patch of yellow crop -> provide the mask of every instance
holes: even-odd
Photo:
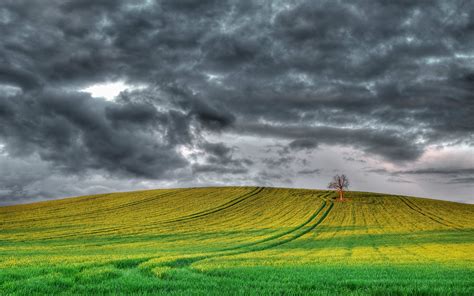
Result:
[[[333,192],[279,188],[225,187],[218,188],[169,189],[96,195],[0,208],[0,268],[35,265],[84,264],[103,264],[101,268],[91,269],[84,277],[113,277],[117,272],[113,264],[122,260],[137,260],[137,266],[148,270],[160,277],[176,266],[190,266],[203,270],[221,267],[252,266],[393,264],[423,264],[428,263],[474,266],[474,206],[443,201],[357,192],[348,193],[349,201],[342,203],[332,201]]]

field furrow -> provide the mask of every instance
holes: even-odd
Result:
[[[399,197],[402,202],[408,207],[412,210],[426,217],[439,224],[447,227],[457,229],[461,229],[457,226],[455,226],[438,217],[433,215],[428,212],[424,211],[412,203],[407,200],[407,199],[403,197]]]
[[[306,294],[307,290],[296,285],[316,286],[324,285],[326,279],[335,274],[349,274],[353,279],[343,291],[361,291],[372,278],[385,285],[394,284],[393,295],[427,294],[443,295],[452,290],[457,295],[471,295],[473,291],[474,259],[472,252],[474,244],[474,206],[448,202],[364,192],[347,192],[345,201],[339,201],[334,191],[257,187],[203,188],[171,189],[116,193],[73,198],[18,206],[0,207],[0,291],[31,291],[34,295],[42,285],[56,294],[79,294],[70,287],[92,285],[94,289],[82,294],[121,294],[112,288],[102,288],[102,282],[118,289],[131,282],[136,286],[148,285],[143,294],[179,291],[171,287],[192,281],[201,287],[209,287],[207,283],[224,286],[229,280],[238,287],[241,283],[259,286],[274,282],[276,273],[285,281],[282,285],[295,285],[298,294]],[[425,280],[439,285],[438,290],[420,290]],[[413,288],[404,292],[407,285]]]
[[[171,223],[189,221],[187,220],[196,219],[205,216],[213,214],[232,207],[246,200],[247,199],[259,194],[265,188],[261,187],[258,187],[251,192],[238,197],[237,198],[218,206],[217,207],[198,212],[188,215],[174,219],[162,221],[159,222],[162,223]]]

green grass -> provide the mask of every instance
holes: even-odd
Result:
[[[59,267],[33,267],[10,270],[9,276],[2,275],[5,292],[9,290],[19,294],[85,294],[89,295],[114,294],[177,294],[181,295],[204,294],[218,295],[233,294],[273,295],[278,294],[292,295],[314,293],[321,295],[431,295],[472,295],[472,273],[453,268],[425,267],[394,267],[366,266],[348,267],[342,266],[326,267],[309,266],[289,267],[246,267],[217,269],[210,271],[203,271],[185,268],[173,268],[162,274],[148,273],[132,266],[118,266],[111,264],[104,265]]]
[[[221,295],[225,294],[284,295],[314,294],[319,295],[474,295],[474,206],[443,201],[351,191],[347,202],[334,202],[334,192],[277,188],[227,187],[219,188],[171,189],[97,195],[0,208],[0,295],[71,294],[95,295],[112,294],[132,294]]]

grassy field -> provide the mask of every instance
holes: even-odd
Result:
[[[474,295],[474,205],[435,200],[349,191],[347,202],[333,201],[334,192],[296,189],[244,187],[219,188],[172,189],[96,195],[23,205],[0,207],[0,295],[71,294],[133,294],[222,295],[226,294],[285,295],[311,294],[322,295]]]

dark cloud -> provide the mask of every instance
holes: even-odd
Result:
[[[21,69],[17,69],[5,67],[0,70],[0,83],[10,84],[14,86],[17,86],[21,88],[26,90],[35,88],[39,86],[39,83],[33,74],[28,72]]]
[[[269,168],[278,170],[279,169],[289,168],[289,166],[295,159],[295,157],[291,156],[283,156],[285,157],[280,157],[264,158],[263,157],[262,162]]]
[[[454,178],[448,181],[447,183],[452,184],[469,184],[474,185],[474,177],[467,177],[463,178]]]
[[[272,172],[264,170],[256,173],[255,180],[259,183],[257,184],[261,184],[264,186],[275,186],[276,181],[279,184],[289,185],[293,184],[293,181],[289,178],[282,178],[281,174],[277,172]]]
[[[313,139],[298,139],[291,142],[290,141],[289,147],[294,150],[301,150],[310,149],[314,149],[318,147],[318,142]]]
[[[254,134],[265,137],[273,137],[287,139],[299,138],[309,136],[319,141],[327,144],[346,145],[359,148],[368,153],[381,155],[394,162],[412,160],[416,159],[422,154],[423,150],[419,144],[411,142],[408,136],[413,137],[408,133],[402,135],[401,131],[395,130],[380,130],[368,128],[337,128],[333,127],[279,126],[259,124],[241,124],[239,132],[244,133]]]
[[[366,160],[355,158],[351,156],[347,156],[343,157],[344,160],[352,162],[366,163]]]
[[[414,170],[394,170],[392,171],[384,169],[370,169],[366,170],[367,172],[384,175],[388,175],[391,177],[386,180],[390,182],[405,183],[413,183],[415,182],[406,179],[407,176],[413,176],[430,177],[435,178],[435,182],[441,182],[449,184],[474,184],[474,168],[452,167],[427,168],[422,168]]]
[[[203,162],[192,164],[192,172],[195,174],[215,174],[219,175],[232,174],[244,174],[249,172],[247,167],[253,164],[252,160],[245,158],[235,158],[233,153],[236,148],[232,147],[228,147],[223,143],[212,143],[207,141],[200,144],[199,147],[205,157]]]
[[[393,173],[398,174],[413,174],[420,175],[418,174],[437,175],[459,175],[474,174],[474,168],[427,168],[423,169],[411,170],[397,171]]]
[[[366,157],[406,165],[420,158],[429,145],[455,145],[474,146],[474,89],[473,85],[474,5],[468,1],[364,1],[342,3],[331,1],[274,2],[252,1],[112,1],[6,0],[0,4],[0,141],[8,158],[38,156],[53,169],[73,175],[86,174],[91,170],[101,170],[110,177],[157,179],[173,178],[184,171],[198,175],[211,173],[236,175],[264,171],[259,165],[267,167],[287,166],[299,158],[289,153],[309,152],[329,146],[349,147],[364,152]],[[244,141],[267,139],[289,143],[274,154],[255,159],[236,155],[247,151],[238,151],[225,143],[212,143],[209,138],[217,139],[225,135]],[[113,102],[92,97],[81,90],[90,85],[120,80],[129,85],[139,85],[141,89],[122,92]],[[259,181],[272,183],[277,177],[262,172]],[[404,174],[418,174],[408,168]]]
[[[388,178],[387,180],[388,182],[397,183],[413,183],[412,181],[400,178]]]
[[[414,175],[431,176],[435,176],[442,179],[444,183],[453,184],[469,184],[474,185],[474,168],[462,168],[449,167],[445,168],[429,168],[413,170],[397,171],[393,174],[400,175]]]
[[[5,113],[0,119],[0,134],[5,140],[5,151],[14,156],[24,156],[36,154],[63,170],[72,173],[81,173],[88,169],[104,169],[113,174],[119,174],[150,178],[162,177],[169,171],[185,166],[187,162],[168,141],[160,139],[160,135],[165,134],[169,125],[164,114],[159,112],[152,106],[132,104],[119,104],[91,98],[88,94],[55,90],[43,90],[14,97],[2,98],[1,105]]]
[[[298,174],[305,175],[318,175],[322,172],[321,171],[320,169],[303,169],[305,170],[301,170],[297,172]]]
[[[397,170],[375,169],[370,169],[366,170],[367,172],[383,174],[400,175],[467,175],[474,174],[474,168],[448,167],[441,167],[437,168],[423,168],[412,170]]]
[[[202,173],[223,174],[243,174],[248,172],[247,168],[224,167],[216,165],[206,165],[194,164],[192,167],[193,172],[196,173]]]

